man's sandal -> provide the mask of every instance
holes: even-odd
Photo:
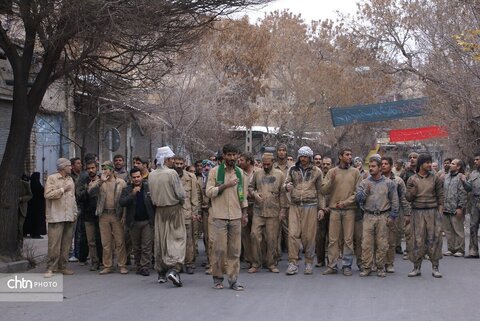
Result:
[[[240,284],[236,282],[230,285],[230,289],[232,289],[236,291],[242,291],[244,290],[244,286],[243,286]]]
[[[214,284],[213,288],[216,289],[223,289],[224,287],[222,282],[218,282]]]

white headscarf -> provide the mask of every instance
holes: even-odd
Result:
[[[168,145],[157,149],[156,157],[157,163],[157,167],[162,167],[163,169],[165,157],[166,158],[170,158],[174,156],[176,156],[175,155]]]
[[[307,146],[302,146],[298,151],[298,157],[302,156],[306,156],[312,158],[313,156],[313,152],[311,148]]]

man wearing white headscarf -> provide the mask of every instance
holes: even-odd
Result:
[[[158,273],[158,283],[165,283],[167,279],[173,282],[174,286],[181,287],[182,283],[179,275],[185,258],[186,242],[186,232],[184,218],[182,211],[182,205],[185,200],[185,192],[177,172],[173,169],[174,161],[174,152],[167,146],[158,148],[156,156],[157,162],[157,169],[149,174],[148,178],[152,202],[156,208],[155,215],[154,247],[155,255],[155,269]]]
[[[298,152],[298,160],[296,164],[289,169],[285,182],[285,188],[287,192],[291,192],[291,202],[289,212],[289,229],[288,254],[289,264],[286,273],[288,275],[293,275],[298,273],[298,259],[300,248],[301,243],[305,252],[305,267],[304,274],[312,274],[313,270],[312,266],[315,253],[315,246],[317,223],[317,217],[324,217],[325,201],[321,189],[323,175],[322,170],[312,164],[313,152],[308,146],[302,146]]]

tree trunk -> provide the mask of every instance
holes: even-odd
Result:
[[[18,193],[19,181],[24,170],[25,159],[28,146],[29,146],[31,132],[39,106],[29,106],[29,101],[27,93],[27,78],[26,80],[15,84],[13,105],[11,123],[5,151],[0,168],[0,260],[7,261],[15,260],[20,254],[17,247],[17,233]]]

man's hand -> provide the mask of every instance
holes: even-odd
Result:
[[[69,184],[64,188],[64,193],[71,191],[73,187],[71,186],[73,185]]]
[[[236,178],[231,180],[230,180],[227,182],[225,184],[226,187],[232,187],[237,185],[238,183],[238,178]]]
[[[141,188],[141,186],[135,186],[132,190],[132,194],[135,195],[139,192],[140,192]]]
[[[285,220],[286,216],[286,210],[283,208],[282,208],[279,213],[279,220],[280,222],[284,220]]]
[[[337,172],[337,168],[333,168],[335,169],[331,172],[330,177],[331,182],[333,183],[335,180]]]
[[[293,182],[292,184],[291,182],[286,185],[286,189],[289,193],[290,192],[293,190]]]
[[[344,209],[345,207],[345,205],[341,202],[337,202],[335,206],[337,209]]]
[[[325,211],[321,209],[321,210],[318,211],[317,215],[317,219],[320,221],[324,219],[325,215]]]
[[[467,180],[465,175],[461,173],[458,174],[460,180],[463,182],[467,182],[465,181]]]
[[[411,220],[410,221],[410,216],[405,216],[405,226],[409,225]]]
[[[102,182],[106,182],[109,178],[109,176],[104,173],[102,173],[101,178],[100,178]]]
[[[243,209],[242,210],[242,226],[246,226],[248,223],[248,216],[247,209],[245,208]]]
[[[372,187],[372,183],[368,182],[365,190],[365,192],[368,196],[370,194]]]
[[[261,198],[261,194],[257,193],[253,193],[253,195],[255,199],[256,202],[258,203],[262,203],[263,201],[262,196]]]
[[[245,227],[248,223],[249,219],[248,221],[248,215],[242,215],[242,226]]]

